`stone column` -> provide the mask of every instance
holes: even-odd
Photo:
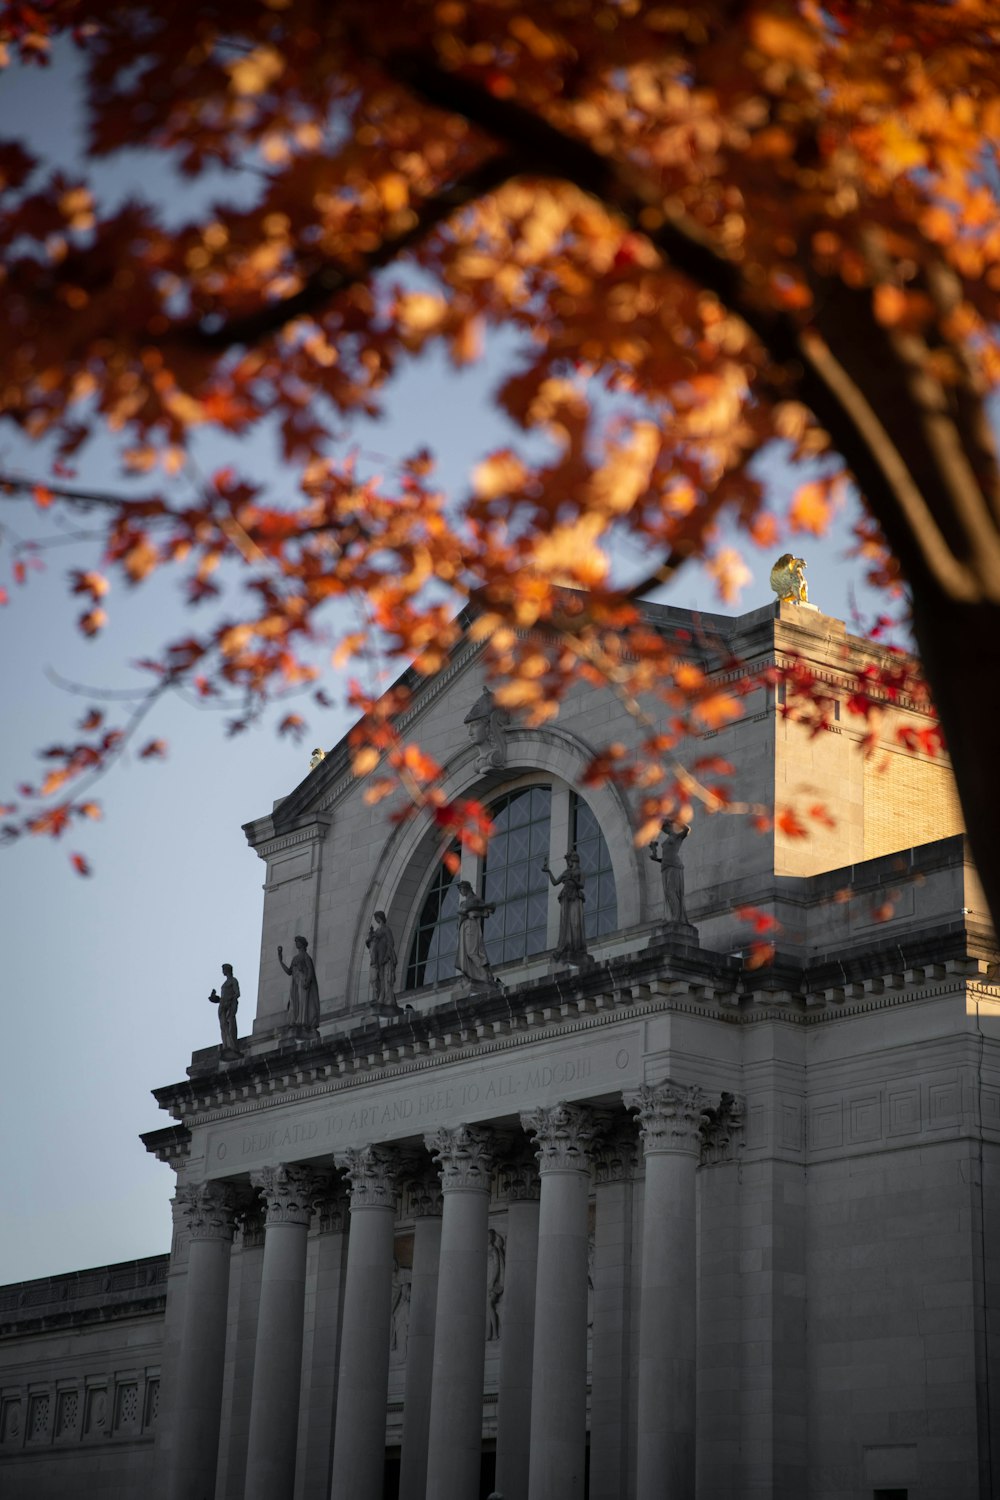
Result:
[[[589,1500],[618,1500],[628,1492],[631,1326],[633,1180],[639,1144],[633,1120],[624,1117],[616,1128],[600,1139],[594,1152],[596,1211],[593,1273],[590,1456]]]
[[[229,1332],[223,1420],[220,1437],[220,1453],[217,1492],[221,1500],[243,1500],[250,1418],[250,1413],[264,1243],[265,1211],[256,1191],[241,1202],[238,1217],[240,1228],[239,1240],[234,1250],[232,1279],[235,1293],[235,1318]],[[232,1317],[233,1298],[229,1309]]]
[[[351,1183],[351,1207],[331,1485],[332,1500],[381,1500],[383,1488],[394,1239],[397,1196],[395,1154],[388,1148],[369,1146],[348,1151],[343,1161]]]
[[[592,1112],[578,1106],[561,1104],[521,1114],[522,1126],[535,1137],[541,1182],[535,1312],[535,1334],[532,1376],[531,1443],[528,1500],[583,1500],[586,1456],[587,1319],[588,1303],[588,1209],[590,1174],[588,1148],[597,1130]]]
[[[215,1489],[224,1369],[231,1243],[235,1232],[236,1197],[230,1184],[207,1182],[178,1190],[178,1197],[190,1242],[182,1328],[173,1376],[171,1445],[166,1455],[167,1469],[165,1489],[167,1500],[190,1500],[191,1496],[214,1495]]]
[[[539,1179],[533,1155],[526,1155],[504,1163],[500,1171],[500,1195],[508,1205],[505,1277],[501,1317],[500,1362],[497,1415],[496,1490],[504,1496],[527,1496],[528,1487],[531,1427],[532,1366],[534,1339],[539,1216]]]
[[[414,1242],[402,1429],[399,1500],[425,1500],[427,1457],[441,1238],[442,1195],[439,1180],[435,1174],[409,1183],[407,1189],[407,1205],[414,1222]]]
[[[643,1143],[645,1177],[641,1272],[637,1418],[637,1500],[693,1495],[695,1486],[696,1275],[696,1173],[701,1147],[700,1126],[708,1098],[699,1087],[683,1086],[669,1080],[624,1096],[627,1107],[638,1111]]]
[[[474,1500],[478,1494],[482,1446],[483,1394],[486,1329],[485,1297],[489,1208],[493,1154],[493,1134],[486,1129],[460,1126],[441,1129],[424,1139],[428,1149],[438,1160],[443,1192],[443,1207],[427,1465],[427,1494],[435,1500]]]
[[[328,1488],[336,1401],[347,1246],[349,1209],[345,1186],[340,1176],[323,1174],[318,1180],[313,1199],[315,1234],[308,1247],[298,1452],[302,1471],[296,1480],[296,1496],[325,1496]]]
[[[306,1247],[315,1176],[307,1167],[280,1165],[252,1171],[251,1180],[266,1205],[265,1236],[251,1402],[244,1500],[293,1500],[302,1356]]]

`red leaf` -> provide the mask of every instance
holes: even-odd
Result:
[[[77,874],[86,877],[90,876],[92,872],[91,866],[82,854],[76,853],[70,855],[70,861]]]
[[[139,752],[139,758],[147,759],[152,758],[165,758],[167,751],[167,746],[165,741],[157,739],[148,742]]]
[[[97,729],[102,725],[104,716],[102,712],[92,707],[80,722],[78,727],[83,732],[93,731]]]
[[[34,501],[39,508],[45,509],[49,507],[53,500],[53,495],[51,490],[39,484],[34,486],[32,492]]]

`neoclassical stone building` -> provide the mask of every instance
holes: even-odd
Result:
[[[825,803],[834,821],[805,838],[753,832],[740,817],[696,815],[688,838],[637,849],[628,796],[581,782],[594,749],[635,734],[612,694],[581,685],[551,725],[531,730],[495,710],[472,641],[440,676],[417,687],[404,729],[445,766],[445,791],[484,799],[499,829],[485,856],[447,865],[448,842],[419,817],[395,825],[366,799],[340,746],[246,835],[267,869],[256,1018],[234,1061],[212,1048],[195,1054],[186,1079],[154,1091],[173,1122],[143,1140],[176,1173],[175,1234],[169,1257],[0,1289],[0,1493],[13,1500],[99,1495],[126,1500],[472,1500],[496,1490],[508,1500],[982,1499],[1000,1492],[1000,1213],[997,1206],[1000,1094],[995,948],[947,769],[889,734],[919,710],[901,702],[876,753],[865,758],[847,710],[816,736],[788,718],[763,669],[797,652],[834,693],[875,651],[822,613],[781,603],[734,619],[649,606],[655,628],[687,632],[701,666],[725,681],[743,675],[745,716],[706,739],[734,768],[734,795],[752,804]],[[777,921],[774,963],[754,967],[748,906]]]

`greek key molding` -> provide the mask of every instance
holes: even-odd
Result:
[[[427,1149],[436,1160],[443,1193],[454,1191],[471,1191],[490,1192],[496,1148],[493,1132],[487,1128],[460,1125],[455,1127],[442,1127],[424,1138]]]
[[[192,1240],[232,1240],[235,1233],[238,1202],[235,1186],[227,1183],[210,1181],[179,1188],[175,1199],[183,1227]]]
[[[667,1080],[654,1086],[643,1085],[639,1090],[623,1095],[626,1108],[637,1111],[645,1155],[661,1152],[680,1152],[700,1155],[702,1143],[701,1130],[702,1117],[708,1102],[708,1095],[697,1085],[683,1085]]]
[[[280,1164],[252,1170],[249,1179],[262,1198],[266,1208],[265,1224],[308,1225],[312,1215],[312,1203],[315,1187],[315,1173],[310,1169],[294,1165]]]
[[[524,1130],[534,1137],[539,1173],[576,1171],[590,1174],[590,1148],[600,1130],[601,1122],[591,1111],[581,1106],[560,1102],[553,1106],[540,1108],[522,1113],[521,1122]]]
[[[351,1184],[350,1203],[351,1211],[372,1207],[388,1207],[395,1210],[397,1203],[399,1163],[395,1152],[390,1149],[369,1145],[358,1148],[349,1148],[338,1162],[346,1171]]]

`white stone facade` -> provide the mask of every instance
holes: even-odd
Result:
[[[405,988],[408,956],[442,853],[442,838],[418,818],[394,825],[351,775],[345,749],[332,751],[247,837],[268,866],[257,1017],[239,1062],[198,1052],[186,1081],[156,1091],[175,1123],[145,1140],[177,1172],[177,1225],[165,1300],[102,1328],[110,1410],[129,1370],[146,1393],[164,1371],[156,1421],[105,1443],[102,1469],[85,1443],[56,1434],[57,1401],[74,1380],[78,1407],[95,1380],[94,1332],[78,1319],[56,1330],[23,1313],[31,1287],[2,1289],[15,1302],[0,1339],[0,1491],[16,1500],[94,1494],[179,1500],[472,1500],[494,1487],[509,1500],[725,1500],[750,1498],[981,1500],[1000,1491],[1000,1422],[988,1394],[1000,1388],[1000,1010],[995,947],[942,766],[912,751],[879,783],[856,747],[863,728],[845,715],[815,737],[789,719],[762,671],[794,650],[836,691],[869,649],[828,618],[783,604],[737,619],[701,618],[698,652],[707,672],[743,680],[745,716],[690,751],[730,760],[737,799],[772,806],[802,795],[824,803],[836,824],[805,840],[755,833],[738,817],[698,815],[684,849],[687,912],[698,934],[664,928],[659,867],[633,841],[637,810],[623,792],[580,785],[593,751],[636,734],[611,693],[580,686],[553,725],[535,731],[509,721],[486,756],[465,721],[483,686],[476,647],[416,692],[406,730],[445,766],[444,791],[493,801],[525,787],[545,787],[548,822],[536,830],[557,872],[571,840],[572,796],[582,794],[604,837],[618,907],[615,926],[589,941],[592,967],[554,966],[559,892],[546,887],[545,946],[523,958],[492,958],[504,987],[476,993],[447,976]],[[307,938],[320,989],[319,1033],[293,1035],[276,945],[291,953],[296,933]],[[399,1015],[374,1016],[365,941],[375,910],[385,910],[399,956]],[[748,962],[747,905],[778,921],[773,964]],[[651,624],[672,631],[693,624],[682,611],[650,608]],[[460,873],[479,891],[482,871],[466,853]]]

